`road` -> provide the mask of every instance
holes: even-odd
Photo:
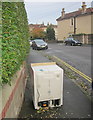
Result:
[[[64,95],[63,102],[63,106],[58,108],[49,109],[49,110],[44,112],[38,113],[37,110],[34,109],[32,102],[31,92],[32,92],[31,82],[31,78],[30,78],[31,76],[28,77],[27,85],[26,87],[25,96],[22,108],[21,109],[19,116],[19,118],[27,118],[27,120],[30,120],[30,118],[91,118],[91,102],[88,98],[80,89],[75,83],[64,75],[64,90],[63,97]],[[45,57],[41,55],[41,53],[34,50],[31,50],[29,56],[28,61],[27,59],[28,69],[29,69],[31,63],[40,62],[47,62],[51,61],[49,60]],[[62,49],[61,46],[59,45],[56,46],[55,44],[53,45],[49,45],[49,50],[46,50],[43,52],[52,52],[56,50],[52,50],[52,47],[58,48],[57,47],[58,46],[60,46],[59,48]],[[52,51],[50,51],[51,48]],[[64,53],[63,51],[62,53]]]
[[[58,43],[53,43],[55,44],[49,44],[49,49],[44,51],[46,53],[51,54],[49,55],[54,55],[63,60],[64,61],[77,69],[88,76],[91,77],[91,46],[65,46],[64,44],[60,43],[56,44]]]

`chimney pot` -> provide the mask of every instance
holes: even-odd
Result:
[[[82,2],[82,5],[85,5],[85,2]]]
[[[62,13],[62,17],[64,17],[65,13],[64,9],[65,10],[66,9],[62,8],[62,12],[60,13]]]
[[[82,2],[82,13],[86,12],[86,6],[85,2]]]

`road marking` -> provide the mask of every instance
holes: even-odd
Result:
[[[54,58],[58,60],[66,66],[81,76],[91,83],[92,83],[92,78],[91,78],[78,70],[70,65],[59,58],[55,56],[53,56]]]

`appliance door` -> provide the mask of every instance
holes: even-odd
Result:
[[[62,73],[59,71],[55,71],[53,75],[51,73],[50,78],[50,94],[51,92],[50,97],[51,100],[56,99],[57,99],[61,98],[62,94],[62,75],[61,77]]]
[[[38,102],[41,101],[49,100],[50,98],[50,77],[48,73],[46,72],[39,72],[37,76],[37,94],[38,98],[37,96]]]
[[[37,79],[37,89],[38,101],[43,101],[57,99],[61,98],[62,94],[62,75],[61,71],[53,71],[49,72],[43,72],[42,74],[42,72],[38,74]]]

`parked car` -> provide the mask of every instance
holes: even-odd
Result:
[[[70,37],[66,39],[65,39],[64,43],[66,44],[64,45],[68,45],[68,44],[72,46],[78,45],[81,46],[83,44],[78,40],[73,39],[75,38]]]
[[[30,46],[32,46],[32,41],[34,40],[29,40]]]
[[[32,41],[32,49],[38,50],[43,49],[48,49],[48,45],[44,40],[40,39],[36,39]]]

